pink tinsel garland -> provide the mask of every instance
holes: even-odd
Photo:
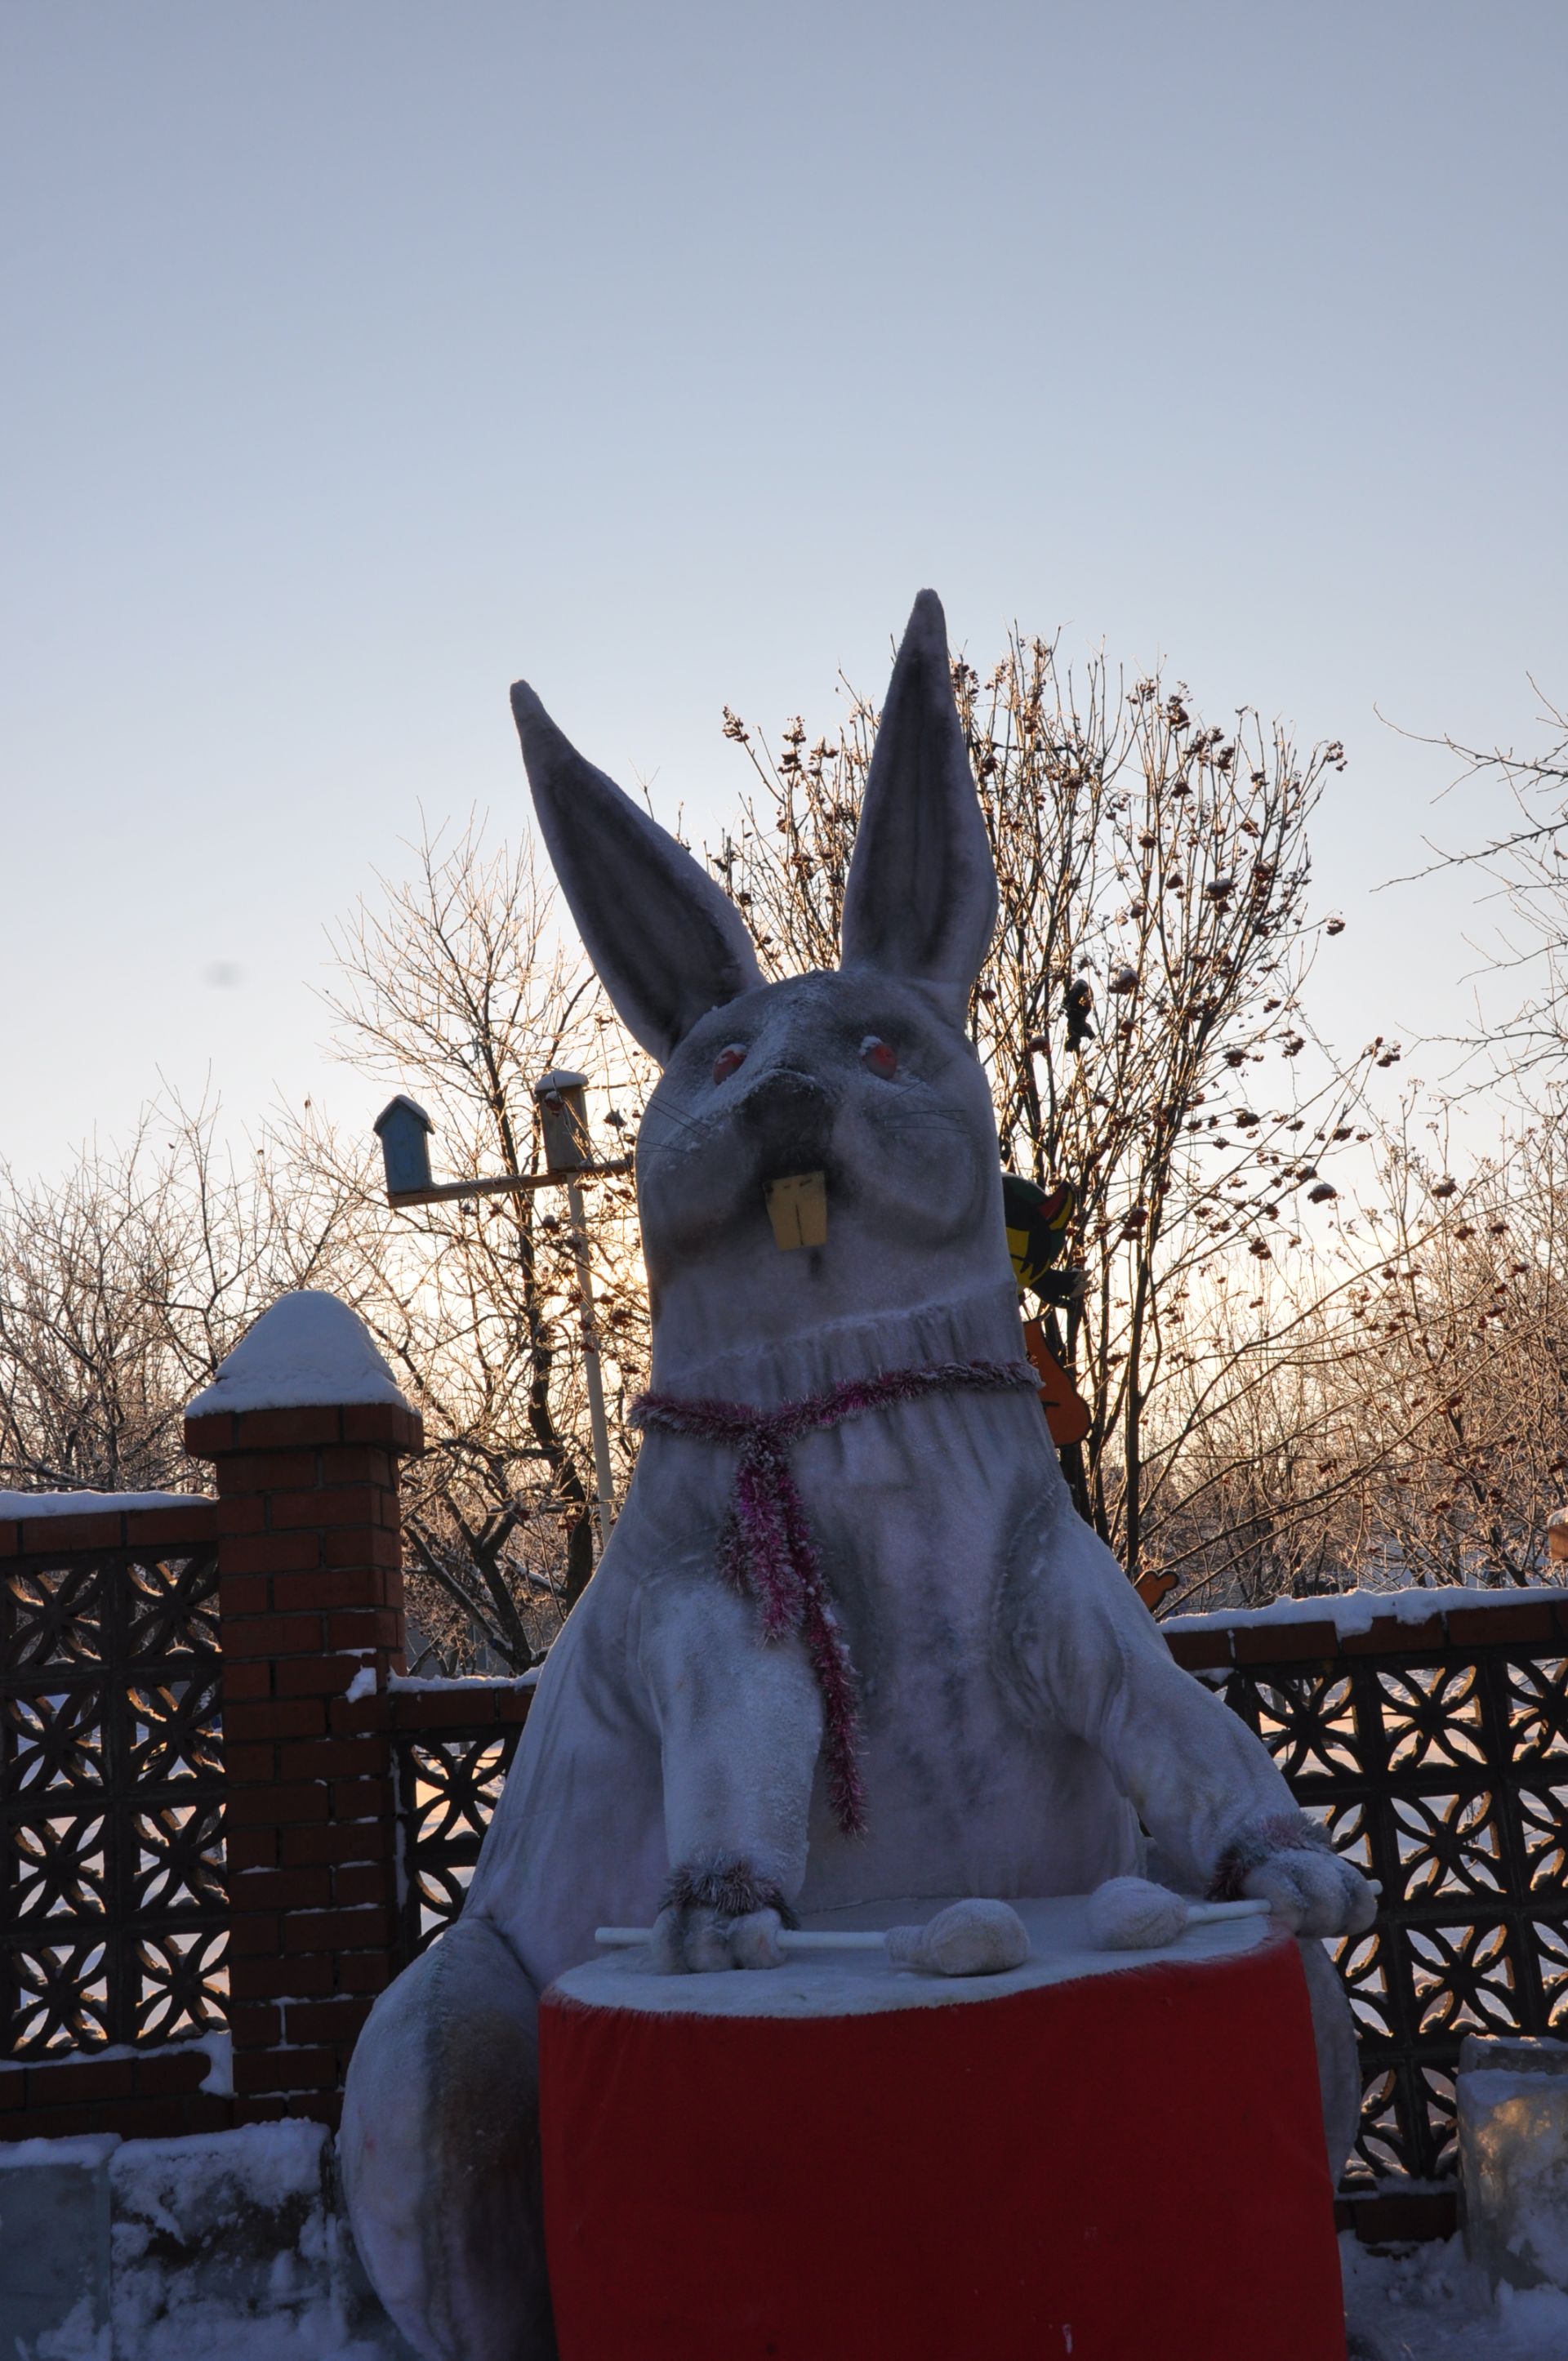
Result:
[[[847,1381],[823,1393],[766,1411],[743,1403],[645,1393],[631,1406],[632,1423],[687,1437],[732,1444],[740,1451],[729,1508],[719,1541],[719,1570],[739,1590],[751,1592],[761,1605],[763,1633],[771,1640],[799,1632],[823,1695],[828,1794],[839,1826],[847,1835],[864,1832],[865,1801],[859,1760],[859,1722],[856,1677],[825,1581],[806,1511],[787,1460],[788,1446],[800,1436],[888,1404],[962,1388],[1037,1390],[1038,1379],[1029,1364],[977,1361],[914,1367]]]

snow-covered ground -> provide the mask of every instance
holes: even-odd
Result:
[[[1374,2255],[1347,2233],[1341,2240],[1351,2361],[1568,2361],[1568,2296],[1547,2288],[1521,2293],[1504,2288],[1494,2300],[1483,2275],[1467,2265],[1460,2239],[1425,2243],[1398,2254]]]
[[[219,2318],[206,2329],[193,2313],[181,2342],[161,2341],[156,2347],[159,2361],[413,2361],[410,2346],[393,2334],[389,2342],[373,2341],[348,2334],[329,2306],[303,2316],[280,2336],[264,2323],[253,2323],[236,2328]]]
[[[1568,2297],[1549,2290],[1490,2299],[1484,2280],[1467,2267],[1458,2240],[1421,2246],[1399,2256],[1374,2256],[1348,2235],[1341,2241],[1346,2288],[1350,2361],[1568,2361]],[[200,2301],[163,2314],[151,2344],[144,2342],[144,2323],[117,2319],[114,2347],[95,2336],[86,2321],[42,2338],[27,2353],[27,2361],[108,2361],[109,2352],[151,2353],[162,2361],[404,2361],[409,2349],[398,2340],[353,2334],[330,2302],[272,2318],[238,2316],[231,2308]],[[1266,2352],[1227,2356],[1224,2361],[1271,2361]]]
[[[1568,2361],[1568,2296],[1547,2290],[1490,2297],[1483,2278],[1466,2264],[1459,2240],[1423,2245],[1398,2255],[1372,2255],[1347,2234],[1341,2241],[1346,2290],[1349,2361]],[[184,2304],[165,2287],[158,2292],[155,2320],[149,2320],[129,2288],[116,2307],[112,2338],[93,2327],[85,2312],[17,2351],[23,2361],[115,2361],[123,2354],[160,2361],[409,2361],[409,2348],[392,2333],[350,2329],[338,2305],[329,2300],[301,2310],[288,2304],[284,2290],[276,2314],[239,2313],[230,2305],[196,2296]],[[1262,2349],[1255,2355],[1224,2356],[1224,2361],[1272,2361]]]
[[[1568,2361],[1568,2296],[1548,2290],[1491,2297],[1484,2278],[1467,2266],[1459,2239],[1426,2244],[1397,2256],[1373,2256],[1347,2234],[1341,2242],[1346,2291],[1349,2361]],[[330,2304],[278,2322],[239,2318],[200,2303],[162,2321],[157,2344],[114,2348],[154,2352],[160,2361],[403,2361],[409,2349],[399,2340],[379,2341],[351,2334]],[[100,2361],[93,2345],[39,2345],[36,2361]],[[1272,2361],[1267,2352],[1225,2356],[1225,2361]]]
[[[414,2361],[376,2301],[358,2265],[335,2191],[330,2144],[317,2125],[290,2122],[166,2142],[122,2142],[108,2135],[73,2141],[34,2141],[0,2149],[0,2361]],[[1373,2255],[1347,2233],[1340,2241],[1351,2361],[1568,2361],[1568,2296],[1550,2289],[1493,2295],[1456,2239]],[[1264,2346],[1212,2361],[1274,2361]]]
[[[330,2138],[315,2123],[286,2121],[159,2141],[123,2141],[112,2134],[0,2146],[0,2355],[4,2361],[412,2361],[364,2279],[336,2196]]]
[[[34,2343],[16,2342],[17,2361],[120,2361],[121,2353],[151,2356],[151,2361],[409,2361],[410,2348],[400,2340],[379,2342],[349,2334],[334,2307],[326,2303],[275,2319],[238,2316],[228,2307],[198,2301],[159,2321],[151,2339],[125,2344],[116,2320],[111,2343],[108,2332],[94,2329],[85,2301],[60,2329],[44,2333]]]

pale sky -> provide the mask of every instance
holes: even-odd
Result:
[[[484,807],[516,827],[526,802],[505,689],[525,672],[587,753],[702,833],[745,784],[718,713],[830,723],[837,669],[880,695],[889,643],[922,582],[942,592],[954,640],[983,666],[1012,620],[1145,669],[1163,655],[1213,719],[1246,700],[1351,752],[1317,832],[1321,900],[1350,918],[1316,1005],[1344,1041],[1456,1018],[1471,883],[1367,895],[1410,862],[1448,767],[1381,726],[1526,740],[1537,708],[1526,675],[1566,699],[1568,11],[1561,0],[1211,5],[839,0],[782,6],[409,0],[0,0],[3,241],[0,990],[5,1054],[0,1152],[22,1171],[53,1164],[84,1134],[122,1132],[162,1073],[196,1092],[209,1068],[236,1126],[309,1092],[358,1123],[380,1094],[323,1056],[323,931],[429,815]],[[1448,806],[1449,834],[1480,833],[1486,812]]]

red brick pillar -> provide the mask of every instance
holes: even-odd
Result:
[[[394,1973],[396,1843],[389,1741],[385,1728],[345,1734],[330,1727],[331,1703],[368,1670],[378,1691],[404,1662],[398,1478],[400,1455],[421,1447],[422,1429],[355,1313],[334,1298],[312,1292],[285,1297],[254,1326],[186,1416],[187,1450],[214,1463],[216,1490],[231,1936],[229,1963],[236,2122],[298,2114],[336,2124],[348,2055],[375,1995]]]

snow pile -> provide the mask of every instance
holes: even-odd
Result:
[[[1493,2297],[1484,2273],[1467,2262],[1459,2236],[1384,2255],[1373,2254],[1347,2232],[1340,2239],[1349,2334],[1349,2361],[1563,2361],[1568,2355],[1568,2296],[1550,2287],[1522,2292],[1503,2285]]]
[[[451,1693],[466,1693],[515,1690],[537,1686],[543,1661],[521,1675],[402,1675],[394,1674],[389,1676],[387,1686],[389,1691],[417,1694],[443,1692]]]
[[[121,2143],[117,2135],[89,2135],[73,2137],[38,2137],[0,2146],[0,2170],[43,2167],[84,2166],[92,2169],[106,2162]],[[4,2196],[0,2193],[0,2227],[4,2223]]]
[[[412,2361],[368,2287],[335,2201],[331,2137],[314,2123],[283,2120],[216,2134],[160,2140],[34,2140],[0,2152],[0,2246],[32,2237],[42,2267],[14,2279],[15,2303],[0,2291],[0,2353],[17,2361]]]
[[[212,1384],[187,1404],[186,1417],[297,1407],[379,1404],[409,1408],[390,1369],[357,1314],[335,1296],[317,1290],[287,1293],[256,1322],[221,1365]]]
[[[157,2060],[200,2052],[208,2057],[208,2070],[197,2088],[206,2094],[233,2095],[233,2048],[231,2032],[225,2028],[181,2036],[178,2039],[162,2044],[116,2044],[95,2047],[90,2051],[63,2052],[50,2058],[49,2066],[72,2066],[86,2061],[96,2063],[127,2060]],[[66,2139],[47,2139],[0,2146],[0,2166],[29,2160],[29,2152],[36,2149],[58,2161],[67,2160],[74,2143]],[[120,2135],[107,2135],[111,2147],[118,2144]],[[7,2360],[0,2344],[0,2361]]]
[[[390,2331],[393,2341],[368,2339],[347,2333],[331,2306],[320,2306],[302,2313],[239,2319],[227,2308],[195,2303],[165,2319],[151,2343],[123,2343],[118,2320],[110,2330],[94,2330],[85,2301],[55,2330],[46,2332],[34,2342],[16,2340],[16,2361],[119,2361],[132,2354],[150,2361],[414,2361],[409,2347]]]
[[[282,2122],[179,2140],[120,2142],[113,2136],[0,2146],[0,2259],[16,2260],[18,2240],[56,2241],[71,2226],[56,2183],[74,2173],[102,2191],[105,2173],[113,2205],[93,2217],[107,2224],[108,2250],[60,2257],[67,2267],[43,2275],[63,2290],[76,2262],[90,2266],[86,2293],[81,2270],[42,2325],[34,2314],[20,2335],[7,2291],[16,2281],[0,2270],[0,2356],[13,2361],[414,2361],[371,2294],[335,2201],[331,2142],[320,2125]],[[1346,2300],[1349,2361],[1568,2361],[1568,2296],[1552,2288],[1491,2292],[1485,2274],[1466,2261],[1459,2238],[1376,2255],[1347,2232],[1340,2241]],[[25,2180],[39,2171],[42,2208],[28,2220]],[[1223,2361],[1271,2361],[1261,2348]]]
[[[1164,1632],[1251,1628],[1298,1622],[1332,1622],[1340,1640],[1366,1633],[1376,1620],[1390,1618],[1411,1626],[1456,1609],[1516,1607],[1540,1598],[1568,1600],[1568,1593],[1557,1586],[1457,1587],[1383,1591],[1361,1588],[1302,1598],[1281,1598],[1255,1609],[1231,1609],[1165,1617],[1159,1626]]]
[[[543,1666],[541,1663],[521,1675],[482,1675],[433,1676],[390,1675],[384,1685],[388,1692],[422,1694],[440,1692],[457,1695],[532,1689],[536,1686]],[[374,1667],[367,1664],[356,1675],[345,1695],[348,1702],[359,1701],[378,1693],[378,1676]]]
[[[198,2088],[206,2094],[232,2096],[234,2092],[232,2035],[226,2030],[207,2032],[191,2040],[188,2046],[204,2050],[209,2059],[208,2072]]]
[[[74,1515],[181,1509],[207,1504],[208,1495],[164,1492],[107,1493],[84,1489],[60,1493],[32,1493],[0,1490],[0,1520],[36,1520]]]
[[[234,2351],[234,2332],[254,2323],[291,2330],[325,2298],[326,2229],[321,2127],[307,2122],[281,2122],[203,2136],[126,2143],[112,2160],[111,2312],[116,2361],[151,2361],[192,2345],[199,2327],[211,2350]]]

